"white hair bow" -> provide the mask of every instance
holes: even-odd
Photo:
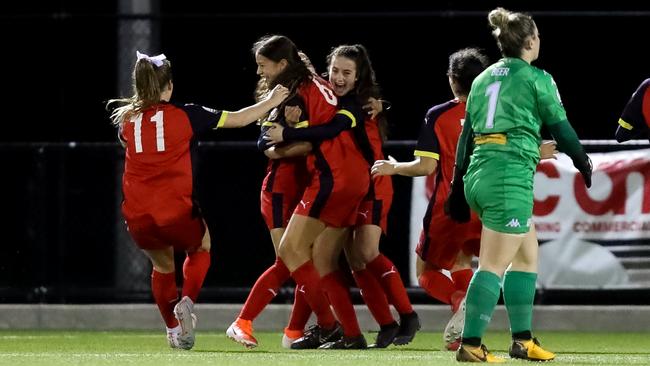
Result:
[[[150,56],[146,54],[136,51],[137,59],[137,60],[144,59],[151,63],[157,67],[159,67],[163,65],[163,61],[166,60],[166,56],[163,54],[158,55],[154,56]]]

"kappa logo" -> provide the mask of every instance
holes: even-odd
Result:
[[[511,228],[519,227],[521,226],[518,220],[519,219],[513,218],[504,226],[509,227],[513,227]]]

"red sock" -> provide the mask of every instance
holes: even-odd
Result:
[[[161,273],[153,270],[151,278],[151,285],[153,296],[158,307],[161,315],[167,327],[172,328],[178,326],[178,322],[174,315],[173,310],[178,298],[178,294],[175,277],[175,272],[167,273]]]
[[[182,296],[188,296],[195,303],[197,299],[211,262],[210,252],[202,251],[198,252],[188,253],[184,262],[183,269],[183,274],[184,280],[182,290]]]
[[[451,304],[451,296],[454,291],[456,291],[454,284],[447,276],[438,270],[426,270],[419,276],[419,284],[430,296],[446,304]]]
[[[473,276],[473,270],[470,268],[452,272],[451,276],[455,286],[456,290],[464,292],[467,292],[468,287],[471,280]]]
[[[366,264],[366,268],[372,272],[372,273],[382,286],[387,297],[390,302],[397,310],[401,314],[409,314],[413,312],[413,310],[400,275],[396,268],[390,260],[382,254],[379,254],[374,260]]]
[[[393,323],[395,321],[391,313],[387,299],[380,284],[368,270],[363,269],[358,271],[353,271],[353,275],[358,286],[359,286],[361,294],[369,310],[379,325],[387,325]]]
[[[254,320],[266,306],[277,294],[279,288],[289,277],[289,271],[280,258],[277,258],[274,264],[265,271],[258,279],[254,285],[239,315],[240,318],[247,320]]]
[[[311,260],[306,262],[290,274],[301,289],[307,302],[316,315],[318,324],[325,329],[330,329],[335,326],[336,320],[330,308],[330,305],[325,296],[325,295],[320,286],[320,278]]]
[[[361,333],[348,288],[345,284],[345,280],[342,271],[338,270],[328,274],[321,279],[322,286],[338,318],[342,325],[345,337],[355,337],[361,335]]]
[[[296,286],[294,296],[294,302],[291,313],[289,321],[287,328],[291,330],[304,330],[312,312],[312,311],[307,302],[304,295],[304,290],[301,289],[300,286]]]

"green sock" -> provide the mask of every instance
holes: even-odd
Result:
[[[486,271],[477,271],[474,275],[469,286],[466,297],[466,307],[465,322],[463,332],[463,338],[481,338],[485,331],[491,319],[495,307],[499,299],[501,287],[500,278],[495,273]]]
[[[537,273],[530,272],[508,271],[504,277],[503,296],[510,322],[511,332],[516,333],[532,330],[532,317],[533,303],[536,290],[536,283]]]

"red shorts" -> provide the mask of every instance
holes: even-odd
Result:
[[[392,202],[393,193],[392,180],[392,176],[380,176],[372,179],[372,189],[364,199],[360,205],[357,215],[355,226],[370,225],[380,226],[385,235],[387,232],[387,218]]]
[[[317,218],[329,226],[334,227],[349,227],[355,224],[359,207],[368,190],[369,176],[365,171],[352,179],[333,179],[332,184],[327,183],[321,184],[317,175],[313,180],[313,183],[305,191],[294,211],[295,214]]]
[[[171,246],[178,251],[192,250],[201,246],[202,239],[205,232],[205,226],[201,216],[196,216],[192,217],[191,212],[180,216],[172,222],[163,226],[159,226],[151,216],[142,216],[136,219],[126,219],[127,228],[139,248],[149,250],[164,249]]]
[[[265,222],[269,230],[280,228],[286,228],[290,218],[294,210],[300,201],[302,194],[302,190],[297,190],[291,193],[286,193],[269,192],[263,190],[261,193],[261,212]]]
[[[355,225],[357,227],[365,225],[375,225],[380,227],[385,234],[387,231],[387,218],[392,202],[392,196],[388,196],[386,197],[380,197],[375,199],[362,201],[357,212],[357,217]]]
[[[305,158],[289,158],[269,160],[267,169],[267,173],[262,184],[262,189],[260,197],[261,206],[261,213],[269,230],[286,227],[295,207],[299,203],[305,188],[309,181],[309,176],[306,169]]]
[[[460,251],[462,251],[467,255],[473,255],[478,256],[479,254],[482,225],[476,214],[472,212],[470,221],[467,223],[458,223],[452,220],[445,214],[443,209],[442,204],[436,204],[432,212],[430,223],[426,229],[427,233],[422,231],[416,252],[424,261],[438,269],[445,269],[450,270],[453,266]]]

